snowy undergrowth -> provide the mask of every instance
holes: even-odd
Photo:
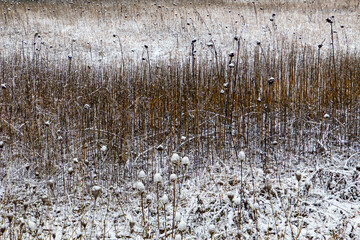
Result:
[[[14,172],[27,170],[15,168],[15,163],[9,170],[7,175],[1,179],[1,239],[166,239],[261,239],[358,239],[360,235],[360,211],[358,203],[360,197],[359,186],[360,173],[357,160],[354,161],[342,154],[335,154],[333,162],[324,157],[326,163],[319,166],[301,165],[285,171],[279,171],[275,168],[264,172],[262,168],[255,167],[247,156],[241,164],[242,154],[238,158],[225,165],[221,161],[207,167],[203,171],[196,174],[188,170],[187,161],[169,159],[168,164],[161,173],[147,173],[140,171],[137,178],[109,186],[93,183],[86,177],[81,177],[80,171],[81,167],[77,166],[69,178],[71,187],[64,192],[61,183],[56,177],[50,181],[33,178],[22,179]],[[194,161],[190,156],[190,165]]]

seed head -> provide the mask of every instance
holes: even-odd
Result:
[[[181,221],[178,225],[178,229],[180,232],[184,232],[186,229],[186,224],[182,219]]]
[[[154,181],[155,183],[159,183],[162,182],[162,177],[160,173],[156,173],[154,176]]]
[[[331,24],[333,23],[332,19],[330,18],[326,18],[326,21]]]
[[[105,152],[107,150],[107,146],[105,145],[103,145],[100,150],[103,152]]]
[[[245,152],[244,151],[240,151],[239,154],[239,158],[242,162],[243,161],[246,159]]]
[[[170,180],[171,182],[175,182],[177,179],[177,175],[175,174],[171,174],[170,176]]]
[[[216,229],[215,225],[211,224],[208,229],[209,234],[212,236],[216,233]]]
[[[306,191],[309,191],[312,185],[310,181],[306,181],[305,186]]]
[[[101,192],[101,187],[96,185],[92,187],[91,192],[94,198],[97,199],[98,195],[99,196]]]
[[[181,160],[180,156],[176,153],[173,153],[172,157],[171,158],[171,163],[175,165],[178,165],[179,164]]]
[[[139,193],[144,193],[145,191],[145,187],[143,183],[139,181],[138,183],[137,181],[136,188],[137,189]]]
[[[295,174],[297,181],[300,182],[302,177],[302,173],[299,171],[298,170]]]
[[[167,204],[169,200],[167,195],[165,193],[160,199],[161,203],[165,205]]]
[[[182,165],[186,167],[188,166],[190,162],[188,157],[184,156],[182,159]]]
[[[145,180],[146,176],[145,172],[144,171],[140,171],[139,173],[139,177],[141,180]]]
[[[275,80],[273,77],[270,77],[268,80],[269,85],[273,84]]]

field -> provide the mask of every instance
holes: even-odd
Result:
[[[156,1],[94,0],[8,1],[0,0],[0,239],[315,239],[360,239],[360,59],[359,55],[360,33],[360,2],[355,0],[339,1],[258,0]]]

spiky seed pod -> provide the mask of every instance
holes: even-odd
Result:
[[[326,18],[326,21],[331,24],[333,23],[332,19],[330,18]]]
[[[164,147],[160,144],[156,149],[159,151],[163,151],[164,149]]]
[[[5,145],[4,141],[0,141],[0,148],[1,150],[4,146]]]
[[[325,114],[324,117],[326,119],[330,118],[330,115],[329,114]]]
[[[78,164],[79,163],[78,158],[73,158],[73,162],[74,164]]]

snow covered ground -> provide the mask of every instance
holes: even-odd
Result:
[[[198,174],[191,173],[181,162],[177,167],[169,160],[161,174],[162,178],[156,177],[154,182],[154,173],[139,173],[136,179],[123,179],[119,182],[109,185],[96,184],[96,180],[83,176],[82,171],[89,168],[82,162],[76,163],[74,173],[67,175],[67,186],[64,192],[61,176],[54,176],[53,182],[27,177],[27,168],[18,168],[16,163],[7,171],[8,176],[2,179],[1,192],[1,237],[5,240],[15,236],[27,239],[165,239],[165,226],[167,239],[173,239],[174,235],[183,235],[175,239],[210,239],[213,232],[213,239],[360,239],[359,181],[360,177],[358,152],[351,156],[347,154],[334,154],[331,162],[328,157],[313,156],[318,159],[319,166],[299,164],[285,171],[274,169],[264,172],[260,167],[254,167],[251,158],[247,157],[243,160],[243,167],[241,171],[241,157],[231,160],[229,164],[223,165],[219,163],[209,166]],[[171,181],[169,175],[174,169],[178,169],[177,179],[173,176]],[[180,222],[186,226],[180,231]],[[139,187],[141,181],[146,188]],[[194,159],[189,155],[191,165]],[[173,228],[173,218],[176,224]]]
[[[55,4],[40,4],[34,3],[26,6],[7,3],[4,7],[3,23],[0,28],[1,50],[2,54],[11,54],[15,52],[32,55],[35,48],[51,61],[60,62],[72,56],[74,61],[78,60],[93,65],[118,62],[123,59],[135,61],[140,61],[146,54],[143,46],[148,44],[151,60],[186,59],[190,53],[192,39],[197,39],[196,50],[199,57],[212,56],[208,44],[213,43],[219,53],[226,55],[235,48],[233,38],[238,35],[251,50],[259,41],[266,46],[270,45],[275,48],[281,48],[283,43],[296,43],[301,49],[306,45],[316,48],[319,44],[323,44],[325,53],[330,46],[330,26],[325,19],[334,16],[335,44],[336,50],[344,50],[355,51],[359,43],[358,39],[360,18],[355,4],[337,4],[332,1],[318,3],[311,1],[307,1],[284,4],[280,2],[271,4],[261,1],[256,1],[256,14],[252,3],[247,1],[241,1],[237,3],[216,4],[216,2],[207,4],[188,4],[172,2],[147,2],[143,3],[115,2],[106,3],[93,2],[80,4],[62,4],[60,8]],[[38,32],[37,38],[33,37]]]

